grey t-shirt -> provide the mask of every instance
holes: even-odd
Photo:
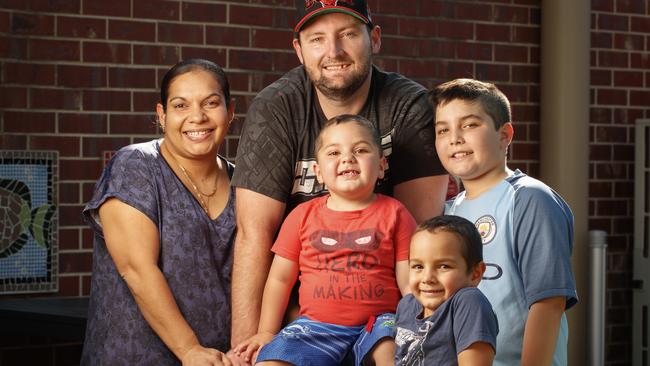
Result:
[[[326,119],[318,101],[314,88],[303,67],[298,66],[260,92],[249,107],[237,154],[237,167],[233,179],[233,185],[257,192],[286,203],[288,212],[300,203],[326,193],[324,187],[317,183],[313,169],[315,140]],[[394,185],[417,178],[435,175],[446,174],[436,154],[432,109],[427,100],[427,91],[420,85],[398,74],[384,72],[373,66],[369,96],[360,113],[376,125],[382,138],[382,148],[390,166],[383,180],[378,183],[377,192],[391,196]]]
[[[497,319],[487,298],[476,287],[467,287],[461,289],[436,309],[432,315],[426,318],[422,318],[423,307],[412,294],[405,296],[399,303],[396,316],[396,336],[395,340],[397,347],[395,358],[395,366],[433,366],[437,365],[444,366],[458,365],[457,355],[476,342],[482,342],[489,343],[496,351],[496,339],[498,331]]]

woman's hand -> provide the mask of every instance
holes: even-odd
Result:
[[[228,357],[223,353],[215,349],[202,347],[203,346],[197,344],[191,348],[182,356],[181,361],[183,366],[232,366],[232,364]]]
[[[260,349],[265,345],[271,342],[275,334],[268,332],[260,332],[247,340],[241,343],[233,349],[236,354],[244,358],[248,362],[254,364],[258,355]]]

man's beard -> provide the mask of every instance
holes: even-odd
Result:
[[[329,99],[339,101],[344,101],[353,95],[363,84],[369,76],[372,60],[371,55],[368,55],[363,63],[359,64],[361,66],[359,72],[352,75],[350,79],[345,81],[344,85],[340,86],[322,74],[318,80],[315,81],[308,69],[308,74],[315,86],[323,95]]]

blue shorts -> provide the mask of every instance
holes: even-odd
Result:
[[[343,326],[311,320],[303,316],[290,323],[275,336],[272,341],[261,349],[256,362],[276,360],[303,366],[312,366],[339,365],[344,359],[351,348],[354,353],[355,365],[361,365],[364,358],[377,342],[386,337],[394,338],[395,332],[395,314],[385,313],[369,320],[369,324],[364,326]]]

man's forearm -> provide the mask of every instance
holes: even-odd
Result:
[[[253,242],[238,234],[235,244],[234,260],[232,278],[232,328],[231,343],[233,347],[242,341],[257,333],[261,307],[262,295],[270,266],[272,255],[270,251],[271,242]]]

